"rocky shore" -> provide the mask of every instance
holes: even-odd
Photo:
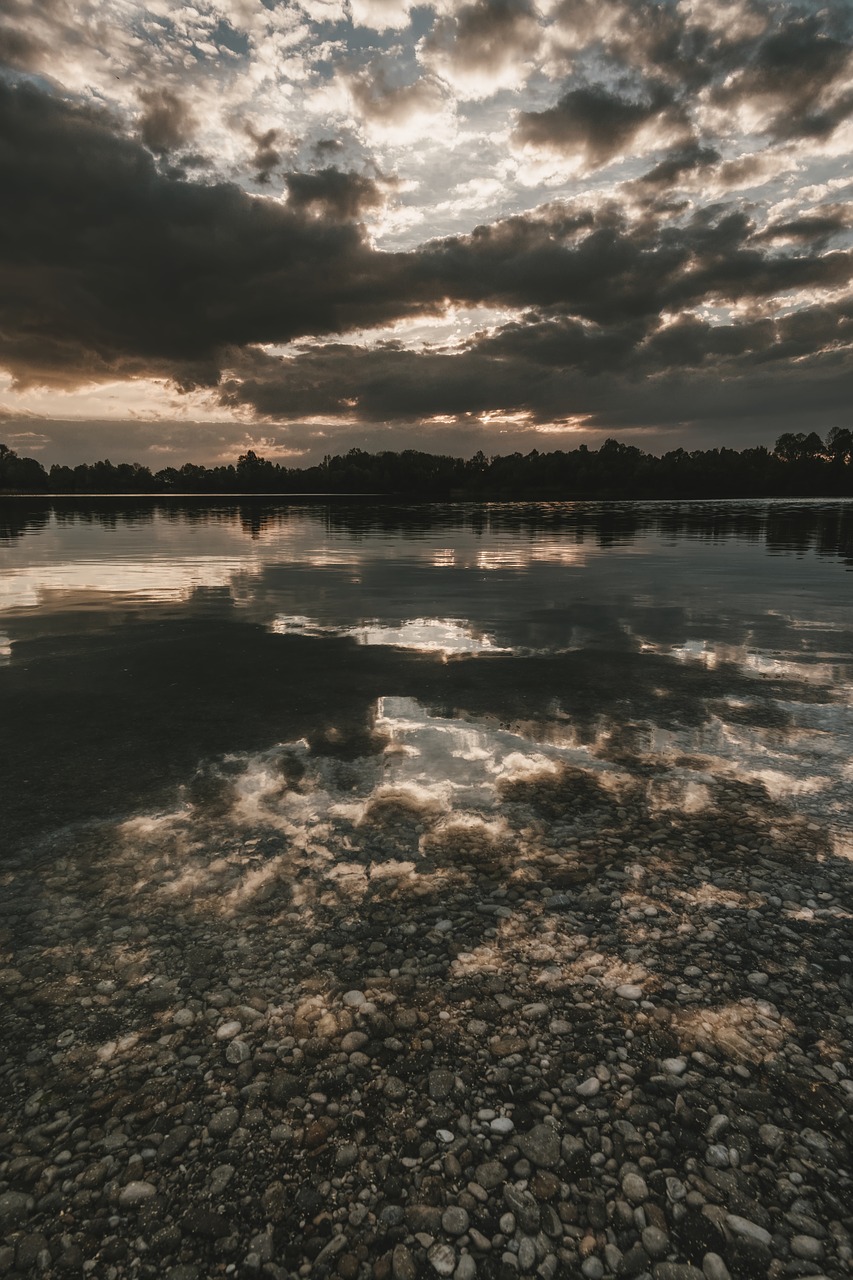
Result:
[[[634,1280],[779,1280],[851,1274],[853,1222],[853,1001],[850,861],[834,850],[824,824],[771,807],[759,789],[722,784],[702,812],[654,814],[641,776],[618,795],[567,772],[505,788],[499,829],[490,820],[447,827],[398,797],[297,841],[272,824],[239,825],[200,805],[167,820],[140,820],[81,832],[36,869],[22,860],[0,872],[0,1091],[0,1275],[195,1280],[222,1276],[339,1277],[343,1280],[630,1278]]]

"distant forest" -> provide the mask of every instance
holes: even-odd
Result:
[[[835,427],[823,441],[816,432],[781,434],[772,450],[762,446],[740,450],[726,448],[688,451],[681,448],[657,456],[610,438],[597,451],[582,445],[570,451],[516,453],[488,458],[481,451],[468,460],[412,450],[371,454],[355,448],[342,455],[326,456],[321,464],[305,468],[287,468],[248,451],[233,464],[211,467],[188,463],[154,472],[138,463],[113,463],[108,460],[71,467],[54,464],[48,471],[35,459],[22,457],[0,443],[0,492],[38,494],[238,494],[341,495],[364,494],[401,499],[448,500],[708,498],[810,496],[853,496],[853,429]]]

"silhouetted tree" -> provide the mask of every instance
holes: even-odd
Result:
[[[4,444],[0,444],[0,489],[28,491],[28,492],[48,489],[48,477],[41,463],[29,457],[21,457],[13,450]]]

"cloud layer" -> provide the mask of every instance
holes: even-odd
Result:
[[[0,20],[0,181],[0,365],[8,372],[4,415],[24,433],[31,417],[115,417],[115,398],[166,420],[162,386],[238,423],[269,423],[298,434],[321,420],[330,431],[491,431],[496,452],[506,431],[680,430],[702,444],[801,404],[830,419],[849,392],[853,325],[853,13],[843,0],[820,6],[768,0],[600,0],[475,0],[415,10],[391,0],[366,0],[346,11],[327,0],[286,8],[225,0],[195,9],[50,6],[13,0]]]

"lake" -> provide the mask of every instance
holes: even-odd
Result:
[[[4,500],[0,509],[0,779],[3,825],[0,877],[0,1080],[7,1105],[0,1141],[0,1269],[40,1269],[187,1280],[223,1274],[413,1280],[417,1274],[486,1280],[540,1279],[736,1280],[845,1274],[853,1257],[849,1233],[853,1018],[853,504],[835,501],[383,506],[257,500]]]
[[[491,807],[501,783],[515,771],[569,763],[603,782],[615,769],[653,764],[667,785],[699,802],[717,777],[754,781],[776,800],[850,831],[853,504],[836,502],[379,507],[303,506],[246,502],[96,500],[33,504],[9,499],[0,529],[0,673],[5,725],[0,763],[6,784],[7,838],[34,854],[72,824],[187,803],[187,790],[226,766],[232,778],[258,754],[288,748],[312,771],[327,759],[345,759],[362,801],[369,788],[399,784],[419,788],[447,812]],[[337,792],[317,794],[318,816]]]

